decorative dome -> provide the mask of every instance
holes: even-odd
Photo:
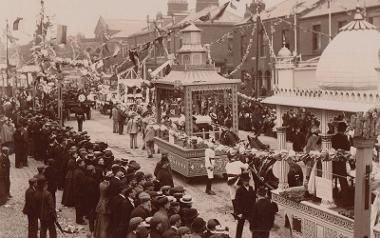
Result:
[[[279,51],[277,55],[278,58],[285,58],[292,57],[292,54],[290,50],[285,46],[283,46]]]
[[[354,20],[341,28],[338,34],[329,44],[322,54],[319,61],[316,72],[316,78],[321,89],[332,90],[377,90],[379,81],[378,76],[375,68],[379,66],[379,61],[378,54],[380,47],[380,34],[376,29],[376,27],[365,21],[361,13],[359,8],[357,8]]]
[[[283,42],[283,46],[278,52],[277,57],[280,58],[287,58],[292,57],[292,53],[286,46],[286,42],[284,37]]]

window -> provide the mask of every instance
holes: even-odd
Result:
[[[368,19],[369,23],[373,24],[374,25],[378,28],[380,28],[380,16],[372,16],[374,17],[369,17]]]
[[[312,28],[313,32],[312,33],[312,49],[315,50],[320,50],[321,48],[321,33],[320,35],[321,29],[321,25],[314,25]]]

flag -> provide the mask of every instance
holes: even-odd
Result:
[[[120,53],[121,49],[120,45],[118,44],[117,44],[114,49],[114,52],[112,56],[115,57]]]
[[[106,32],[103,34],[103,42],[106,42],[110,40],[111,39],[111,35]]]
[[[58,25],[57,28],[57,34],[56,41],[57,39],[57,44],[66,44],[67,42],[67,26],[65,25]]]
[[[19,26],[19,22],[24,19],[20,17],[16,17],[18,18],[13,22],[13,30],[16,31],[18,30]]]
[[[199,20],[204,21],[202,22],[206,22],[210,20],[211,18],[211,14],[209,11],[207,14],[200,17]]]
[[[226,2],[226,3],[222,5],[219,9],[218,13],[214,16],[212,17],[211,21],[217,20],[218,19],[224,15],[224,13],[229,5],[230,3],[231,2]]]
[[[164,33],[164,30],[160,29],[158,26],[156,21],[154,21],[153,24],[155,29],[158,33],[160,36],[163,31]]]

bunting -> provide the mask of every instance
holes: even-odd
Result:
[[[224,15],[225,12],[230,3],[231,2],[227,2],[223,4],[219,9],[218,13],[212,17],[211,21],[213,22],[213,21],[217,20]]]

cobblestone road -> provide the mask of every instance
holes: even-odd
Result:
[[[21,212],[24,201],[24,193],[28,185],[28,179],[32,177],[36,173],[39,162],[29,159],[30,163],[29,167],[18,169],[14,169],[14,160],[12,156],[11,183],[11,191],[13,198],[4,206],[0,206],[0,238],[24,238],[27,234],[27,219]],[[213,189],[217,194],[215,197],[204,194],[205,186],[203,182],[198,180],[193,181],[189,184],[180,176],[174,175],[175,184],[182,185],[186,188],[188,193],[192,195],[195,202],[195,206],[199,211],[201,215],[204,219],[217,218],[224,224],[230,227],[230,231],[231,237],[234,237],[235,229],[235,222],[230,214],[231,208],[227,187],[224,181],[220,180],[214,185]],[[112,121],[106,117],[95,112],[93,119],[84,123],[84,129],[88,131],[94,141],[99,140],[107,142],[117,158],[122,158],[133,159],[140,163],[144,172],[152,173],[156,163],[160,158],[147,159],[145,151],[139,149],[135,150],[129,150],[129,136],[114,134],[112,132]],[[57,209],[61,210],[59,213],[59,220],[64,226],[69,225],[74,225],[75,214],[73,209],[64,207],[60,204],[62,192],[58,190],[57,195]],[[285,238],[290,237],[289,232],[283,228],[284,220],[279,214],[276,218],[276,224],[272,232],[270,237],[277,238]],[[79,226],[80,230],[79,234],[66,234],[66,237],[86,237],[89,228]],[[242,237],[251,237],[247,223]],[[65,123],[76,128],[75,120]],[[264,143],[273,143],[273,140],[264,138]],[[141,138],[138,139],[139,147],[142,143]],[[63,237],[61,233],[58,237]]]

